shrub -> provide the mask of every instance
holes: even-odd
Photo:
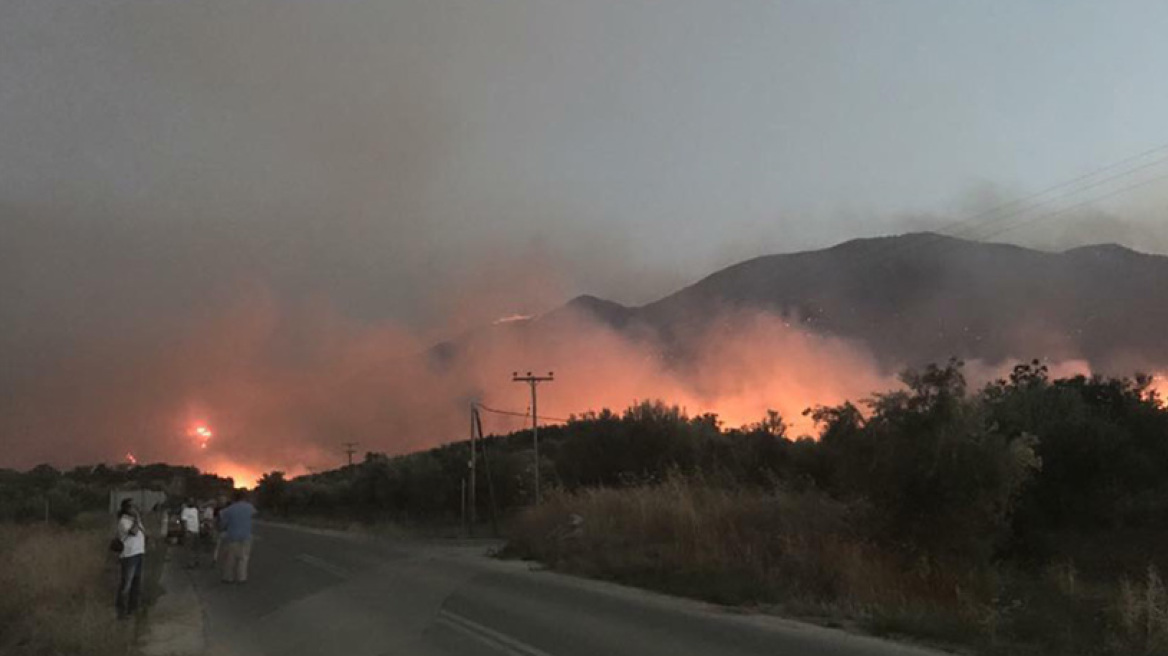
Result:
[[[1114,609],[1119,630],[1116,641],[1131,653],[1148,654],[1168,654],[1168,593],[1157,569],[1149,565],[1143,583],[1122,580]]]

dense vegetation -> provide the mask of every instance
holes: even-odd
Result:
[[[670,473],[697,474],[730,486],[814,488],[841,500],[862,500],[878,509],[884,535],[914,549],[955,554],[1048,553],[1041,536],[1053,532],[1162,526],[1168,524],[1168,415],[1146,378],[1077,377],[1053,381],[1039,362],[1017,365],[1009,377],[970,394],[959,362],[903,373],[904,389],[882,393],[860,403],[808,409],[821,431],[817,438],[789,439],[783,418],[773,413],[754,425],[726,429],[715,415],[686,416],[678,407],[644,401],[619,414],[606,410],[540,429],[543,486],[573,490],[596,486],[619,487],[660,480]],[[289,481],[279,471],[266,474],[257,490],[261,503],[281,513],[346,514],[354,518],[417,519],[459,515],[462,481],[467,475],[468,444],[461,442],[397,458],[369,452],[362,463]],[[531,432],[523,431],[481,440],[479,486],[480,515],[487,516],[492,488],[500,512],[530,504],[532,493]]]
[[[25,472],[0,470],[0,654],[20,655],[67,654],[99,656],[132,653],[138,636],[135,623],[116,622],[113,597],[119,574],[116,556],[106,548],[113,533],[113,521],[108,512],[109,492],[115,489],[148,489],[164,491],[173,499],[189,494],[208,499],[231,491],[232,480],[202,473],[192,467],[153,464],[144,466],[87,466],[61,471],[44,464]],[[147,548],[143,601],[147,605],[156,597],[165,553],[163,545],[152,532],[153,545]],[[157,526],[158,516],[147,513],[144,519],[147,527]]]
[[[77,467],[63,472],[44,464],[25,472],[0,469],[0,522],[22,522],[43,521],[47,512],[50,520],[60,524],[69,524],[82,511],[108,509],[109,491],[124,488],[162,490],[173,496],[192,495],[203,500],[230,492],[233,486],[231,479],[200,473],[195,467],[158,464],[139,466],[122,465],[111,467],[103,464]]]
[[[724,428],[712,414],[693,417],[662,403],[641,403],[619,414],[603,411],[540,430],[542,468],[549,501],[519,514],[513,524],[512,550],[566,569],[737,603],[776,603],[805,615],[810,607],[859,618],[874,630],[931,636],[1014,653],[1163,653],[1168,647],[1168,600],[1159,576],[1168,529],[1168,414],[1146,378],[1078,377],[1054,380],[1039,362],[1018,365],[1009,377],[970,392],[959,361],[902,374],[903,387],[858,403],[810,409],[821,433],[816,438],[789,439],[783,419],[773,413],[752,427]],[[275,471],[261,481],[258,499],[270,509],[286,514],[400,520],[458,516],[468,453],[465,442],[395,459],[370,453],[362,464],[290,481]],[[502,513],[531,504],[531,433],[522,432],[483,441],[491,476],[480,476],[481,517],[488,514],[491,487]],[[564,529],[569,512],[584,516],[583,529]]]

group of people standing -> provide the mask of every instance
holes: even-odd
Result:
[[[247,581],[252,539],[252,520],[256,512],[243,490],[235,490],[230,506],[224,503],[199,509],[189,498],[180,513],[180,521],[185,533],[183,543],[187,548],[188,567],[197,567],[199,563],[199,539],[201,530],[213,531],[215,542],[212,562],[218,562],[220,569],[220,580],[225,583],[241,584]],[[119,618],[127,618],[136,612],[139,606],[146,549],[146,531],[138,508],[132,498],[126,498],[120,505],[116,529],[116,540],[121,542],[119,557],[120,573],[116,604]]]
[[[192,569],[199,567],[200,541],[203,536],[217,536],[215,528],[215,519],[219,510],[226,504],[222,502],[217,506],[208,503],[201,510],[195,503],[194,499],[188,497],[179,514],[179,519],[183,532],[180,543],[186,548],[188,557],[187,568]]]

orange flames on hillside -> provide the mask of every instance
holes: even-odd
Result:
[[[1156,374],[1151,377],[1150,386],[1149,384],[1148,391],[1155,395],[1156,400],[1161,407],[1168,405],[1168,375],[1162,374]]]
[[[201,471],[232,479],[235,487],[244,487],[249,488],[253,487],[267,469],[257,466],[244,464],[225,458],[217,458],[201,463],[199,467]]]
[[[466,438],[470,402],[525,413],[530,403],[528,387],[511,382],[512,371],[556,371],[556,380],[539,387],[540,415],[559,418],[607,408],[618,412],[642,400],[658,400],[681,406],[691,415],[716,412],[725,426],[735,427],[761,421],[770,409],[780,412],[792,436],[814,435],[815,428],[803,414],[805,408],[860,400],[899,386],[894,369],[881,367],[863,347],[847,340],[806,332],[795,318],[760,312],[722,311],[700,331],[673,336],[687,355],[681,359],[653,334],[613,330],[586,313],[563,312],[522,321],[507,321],[468,335],[448,351],[428,350],[431,342],[391,324],[359,323],[317,306],[290,315],[270,298],[260,296],[192,330],[185,340],[153,358],[142,357],[148,368],[121,379],[159,382],[121,390],[103,406],[150,417],[166,440],[134,442],[134,450],[144,457],[174,463],[190,462],[205,471],[233,477],[238,485],[251,485],[264,472],[279,469],[291,476],[344,464],[342,441],[359,441],[361,450],[399,454]],[[992,367],[971,363],[966,368],[971,388],[1008,373],[1012,362]],[[523,416],[484,415],[486,432],[504,433],[528,427]],[[1073,361],[1051,366],[1051,376],[1090,372],[1088,363]],[[1157,389],[1168,395],[1168,382],[1158,376]],[[110,425],[123,426],[133,422],[120,415]]]
[[[540,387],[540,415],[558,418],[607,408],[618,412],[645,399],[680,405],[690,415],[715,413],[732,428],[762,420],[769,410],[779,410],[794,435],[811,434],[814,428],[801,412],[808,407],[861,398],[895,384],[862,348],[843,340],[813,335],[790,326],[798,324],[766,313],[742,312],[728,317],[709,332],[685,338],[690,356],[682,362],[667,362],[656,339],[620,333],[585,316],[561,315],[553,325],[537,319],[512,326],[504,324],[468,338],[450,361],[439,363],[419,355],[426,349],[402,333],[388,329],[346,326],[310,342],[301,368],[263,367],[266,337],[239,335],[242,328],[269,328],[267,321],[238,321],[222,336],[204,331],[198,338],[226,347],[233,357],[204,357],[216,370],[215,383],[200,390],[198,403],[188,407],[187,450],[169,457],[189,459],[205,470],[233,476],[238,484],[251,484],[261,473],[279,468],[290,475],[343,464],[338,435],[352,436],[366,450],[400,454],[464,438],[469,400],[522,412],[530,406],[527,387],[510,382],[512,370],[556,370],[556,381]],[[488,432],[505,433],[527,427],[524,418],[491,414],[484,427]],[[205,418],[211,417],[231,430],[213,432]]]

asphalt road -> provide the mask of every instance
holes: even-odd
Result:
[[[484,556],[485,545],[390,541],[271,525],[257,527],[249,582],[244,585],[223,585],[209,567],[194,573],[195,590],[201,602],[208,654],[252,656],[256,654],[377,656],[391,654],[418,656],[666,656],[885,656],[931,652],[770,617],[736,614],[704,604],[536,570],[526,563],[498,561]]]

